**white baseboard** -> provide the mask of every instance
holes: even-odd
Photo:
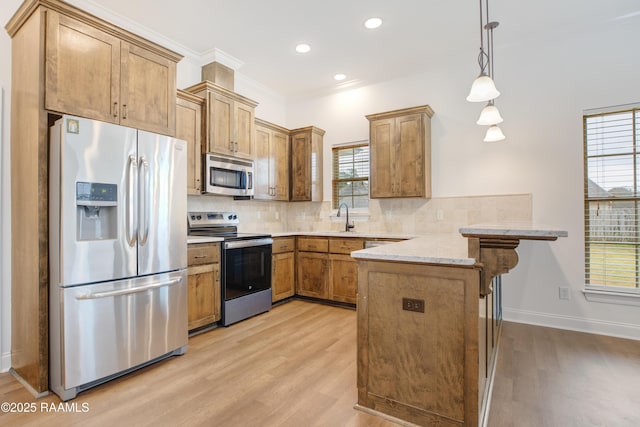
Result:
[[[503,308],[503,319],[508,321],[576,331],[617,337],[636,340],[640,340],[640,325],[605,321],[594,319],[588,319],[577,317],[530,311],[506,308]]]
[[[11,353],[9,352],[5,352],[7,353],[2,353],[0,356],[0,373],[8,372],[11,366]]]

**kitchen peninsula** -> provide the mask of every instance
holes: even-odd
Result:
[[[351,254],[358,262],[358,402],[355,408],[375,414],[421,425],[478,426],[488,412],[488,401],[500,330],[500,289],[493,290],[494,278],[506,273],[517,264],[518,258],[515,249],[521,240],[552,240],[567,236],[567,232],[547,227],[539,227],[527,224],[469,226],[460,229],[461,235],[432,235],[387,245],[356,251]]]

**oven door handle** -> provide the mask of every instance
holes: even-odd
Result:
[[[244,240],[225,242],[224,245],[224,249],[234,249],[252,247],[271,245],[273,242],[273,238],[262,238],[260,239],[256,239]]]

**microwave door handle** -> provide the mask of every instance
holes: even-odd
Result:
[[[137,159],[135,155],[130,155],[128,161],[129,161],[128,168],[128,176],[126,200],[126,239],[129,246],[132,247],[136,244],[137,235],[137,231],[135,227],[135,219],[136,215],[135,204],[135,193],[137,173]]]
[[[139,209],[138,237],[140,245],[145,245],[148,239],[149,225],[149,216],[150,212],[149,205],[150,182],[149,163],[144,155],[140,157],[140,171],[143,175],[143,179],[139,180],[140,184],[139,189],[139,201],[140,206]]]
[[[249,181],[250,179],[249,174],[249,170],[245,168],[244,170],[245,178],[245,186],[244,193],[245,195],[248,194],[249,186]]]

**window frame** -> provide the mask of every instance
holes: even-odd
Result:
[[[632,202],[633,214],[635,229],[640,231],[640,169],[640,104],[629,104],[620,106],[584,111],[582,119],[583,131],[583,170],[584,186],[583,190],[584,240],[584,288],[583,292],[588,301],[604,302],[627,305],[640,305],[640,239],[637,231],[633,234],[623,234],[623,236],[631,235],[634,248],[634,256],[635,286],[627,286],[606,284],[606,272],[604,283],[591,284],[591,245],[597,242],[597,239],[592,237],[590,219],[590,204],[595,201],[604,203],[617,202]],[[629,197],[603,196],[589,196],[589,160],[629,155],[633,160],[634,195]],[[602,117],[622,113],[630,113],[632,130],[631,151],[622,153],[606,153],[589,155],[590,141],[587,131],[588,120],[597,117]]]
[[[340,183],[357,182],[370,182],[370,151],[369,154],[369,159],[367,162],[367,176],[365,177],[342,179],[335,179],[336,171],[336,161],[335,156],[337,151],[357,148],[366,147],[370,150],[370,145],[368,140],[358,141],[342,144],[337,144],[332,146],[332,176],[331,174],[332,182],[332,209],[337,211],[339,203],[339,195],[337,191],[337,188]],[[351,210],[355,212],[368,212],[370,200],[370,187],[367,196],[367,208],[358,208],[350,207]],[[351,206],[353,206],[353,198],[352,202]]]

